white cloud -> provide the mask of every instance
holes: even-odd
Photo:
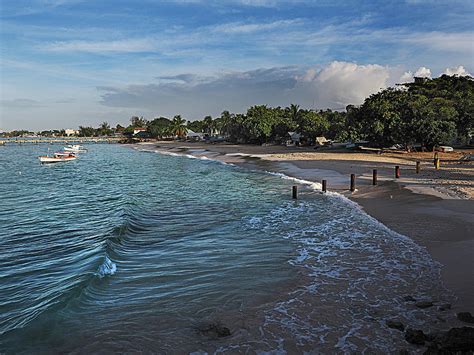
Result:
[[[463,76],[470,75],[470,73],[461,65],[457,67],[447,68],[446,69],[444,73],[450,76]]]
[[[417,32],[401,35],[403,41],[412,44],[420,45],[431,48],[435,50],[451,52],[474,53],[474,32]]]
[[[430,69],[423,66],[417,69],[414,75],[414,77],[422,77],[431,78],[431,71]]]
[[[305,77],[313,76],[308,89],[314,95],[314,99],[320,107],[324,108],[328,107],[333,108],[342,108],[349,104],[361,104],[366,97],[387,87],[387,82],[390,76],[390,71],[388,67],[373,64],[365,65],[358,65],[354,63],[340,62],[333,62],[322,69],[319,73],[315,74],[307,72]]]
[[[272,22],[264,23],[243,23],[239,22],[233,23],[229,23],[218,25],[213,28],[213,31],[225,33],[230,34],[236,34],[241,33],[245,34],[254,32],[271,30],[278,29],[300,23],[303,21],[296,19],[292,20],[281,20]]]
[[[414,76],[413,72],[409,71],[407,71],[400,77],[399,82],[402,83],[408,83],[413,81]]]
[[[86,52],[93,53],[116,52],[146,52],[155,50],[155,46],[154,41],[147,39],[127,39],[129,40],[105,41],[87,41],[83,40],[63,41],[54,42],[46,45],[43,49],[56,52]]]

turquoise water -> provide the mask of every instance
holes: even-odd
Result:
[[[0,147],[0,193],[2,197],[0,216],[0,352],[15,353],[77,352],[82,353],[135,351],[173,353],[228,351],[233,352],[281,350],[289,352],[316,349],[338,349],[342,351],[389,348],[398,341],[390,339],[391,331],[384,326],[384,319],[397,313],[407,322],[425,322],[400,300],[407,293],[441,300],[446,293],[439,281],[437,267],[426,252],[407,238],[395,234],[340,197],[321,195],[303,182],[299,201],[291,200],[292,179],[212,161],[164,155],[117,145],[88,145],[89,150],[76,161],[42,167],[36,157],[46,152],[47,145]],[[221,339],[204,330],[216,322],[228,327],[232,334]]]

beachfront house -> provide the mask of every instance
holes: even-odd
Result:
[[[72,136],[77,136],[79,135],[79,131],[78,130],[70,129],[65,129],[65,135],[69,137]]]
[[[186,135],[186,139],[194,141],[198,141],[203,140],[204,136],[204,134],[202,133],[195,132],[189,129],[188,128]]]
[[[289,139],[287,140],[286,145],[289,146],[299,146],[300,144],[301,138],[301,134],[296,132],[288,132]]]
[[[146,128],[135,128],[134,127],[133,136],[137,136],[138,135],[142,132],[146,132]]]

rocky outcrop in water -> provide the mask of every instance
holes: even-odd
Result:
[[[211,338],[219,338],[226,337],[231,335],[230,329],[222,325],[222,324],[218,322],[215,322],[211,323],[206,323],[199,325],[197,329],[199,331],[198,332]]]
[[[449,304],[443,304],[439,306],[438,307],[438,311],[443,311],[450,310],[451,308],[451,304],[447,303]]]
[[[462,327],[460,328],[453,328],[446,332],[439,333],[434,335],[428,336],[431,342],[425,354],[446,354],[471,352],[474,351],[474,328],[470,327]]]
[[[433,303],[429,301],[420,301],[415,304],[416,307],[423,309],[428,308],[433,306]]]
[[[409,343],[416,345],[423,345],[425,344],[426,336],[422,330],[408,328],[405,333],[405,340]]]
[[[470,312],[461,312],[457,314],[457,318],[461,321],[466,323],[470,323],[474,324],[474,316],[472,316]]]
[[[387,320],[386,323],[387,327],[394,329],[396,329],[403,332],[405,328],[405,327],[402,322],[398,321],[391,320]]]

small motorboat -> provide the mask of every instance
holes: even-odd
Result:
[[[78,153],[82,153],[87,152],[87,149],[80,145],[69,145],[66,147],[64,147],[64,151],[69,152]]]
[[[38,157],[40,161],[42,164],[55,163],[76,160],[77,158],[75,154],[70,152],[58,152],[53,154],[53,156],[42,156]]]

